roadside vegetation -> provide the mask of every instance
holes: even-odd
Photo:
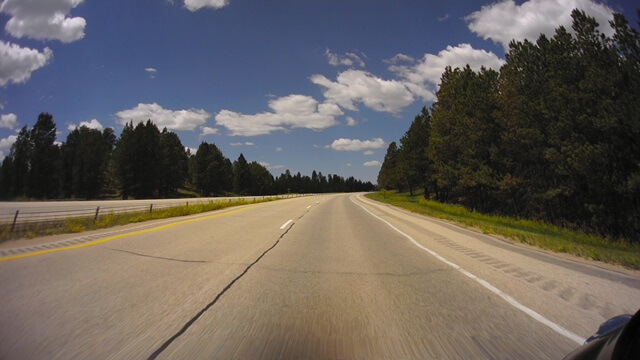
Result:
[[[158,209],[151,212],[147,211],[143,212],[99,215],[97,219],[89,218],[73,218],[56,222],[45,222],[21,225],[20,233],[11,234],[11,224],[0,225],[0,242],[14,238],[33,238],[39,236],[51,235],[69,233],[76,233],[89,230],[93,230],[134,223],[142,222],[150,220],[162,219],[196,214],[238,206],[273,201],[278,199],[275,197],[267,197],[262,199],[248,200],[213,201],[206,203],[179,206],[163,209]]]
[[[610,22],[613,32],[610,36],[599,32],[597,22],[582,11],[573,10],[572,31],[559,26],[552,37],[541,35],[537,41],[511,41],[501,70],[447,67],[442,75],[436,101],[428,108],[424,107],[398,142],[390,143],[377,179],[379,188],[410,193],[406,198],[392,196],[388,199],[421,212],[431,212],[493,232],[546,248],[637,268],[640,242],[640,104],[640,31],[620,14],[615,14]],[[423,201],[414,197],[421,190]]]
[[[417,193],[412,196],[407,193],[399,194],[393,191],[382,191],[365,195],[370,199],[396,206],[416,213],[452,222],[467,227],[476,229],[486,234],[495,234],[511,240],[556,252],[572,254],[583,258],[621,265],[634,269],[640,269],[640,244],[634,243],[600,235],[589,234],[582,231],[564,228],[540,221],[513,218],[505,216],[489,215],[469,210],[460,205],[446,204],[437,201],[425,199],[422,195]]]
[[[161,130],[150,120],[136,124],[132,122],[125,125],[120,136],[116,137],[112,128],[100,130],[82,126],[70,131],[64,142],[56,143],[57,128],[52,114],[41,112],[32,128],[25,126],[19,131],[8,155],[2,161],[0,172],[0,200],[30,199],[122,199],[172,198],[188,196],[259,196],[290,193],[313,193],[371,191],[375,186],[370,182],[363,182],[351,176],[346,178],[335,174],[324,175],[314,170],[310,175],[292,174],[288,169],[275,178],[264,164],[247,160],[241,152],[235,162],[226,157],[215,144],[202,142],[196,150],[185,148],[177,134],[165,128]]]

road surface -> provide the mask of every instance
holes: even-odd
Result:
[[[640,278],[637,272],[603,268],[590,263],[557,257],[540,251],[506,243],[472,231],[373,202],[358,195],[327,195],[290,199],[223,210],[217,212],[79,234],[0,243],[0,327],[0,359],[57,359],[80,358],[102,359],[251,358],[426,358],[449,359],[472,358],[561,358],[592,333],[602,321],[621,313],[634,313],[640,306]]]
[[[251,196],[249,197],[216,197],[169,199],[112,200],[98,200],[80,201],[72,200],[50,201],[0,201],[0,223],[11,223],[19,210],[18,223],[28,221],[41,221],[71,217],[92,216],[98,207],[101,214],[107,213],[139,211],[147,209],[153,204],[154,209],[210,202],[224,202],[243,199],[248,200],[262,199],[269,196]],[[301,194],[282,194],[274,197],[284,198],[306,196]]]

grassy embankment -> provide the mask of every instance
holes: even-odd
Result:
[[[445,204],[425,199],[420,195],[411,197],[404,194],[397,194],[386,191],[366,195],[368,198],[403,208],[412,212],[450,221],[466,227],[476,228],[486,234],[496,234],[508,239],[531,245],[556,252],[567,253],[585,258],[621,265],[634,269],[640,269],[640,245],[631,243],[627,241],[614,239],[563,228],[539,221],[519,219],[501,216],[487,215],[472,211],[458,205]]]
[[[0,225],[0,242],[13,238],[31,238],[39,236],[51,235],[67,233],[73,233],[110,227],[118,225],[123,225],[151,220],[190,215],[236,206],[259,203],[277,200],[276,196],[262,199],[250,200],[218,201],[205,203],[180,206],[157,210],[133,213],[109,214],[101,215],[95,220],[92,218],[75,218],[53,223],[37,223],[28,225],[24,228],[21,228],[19,233],[11,234],[11,224],[5,225]]]

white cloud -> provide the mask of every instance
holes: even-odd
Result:
[[[322,75],[314,75],[310,78],[312,82],[325,88],[324,95],[329,102],[334,103],[348,110],[357,111],[356,102],[360,102],[369,108],[375,111],[396,114],[414,101],[413,93],[401,82],[393,80],[384,80],[379,78],[368,72],[350,69],[343,72],[338,75],[335,83]]]
[[[149,67],[150,68],[145,68],[145,72],[147,72],[147,73],[151,79],[154,79],[157,72],[157,69]]]
[[[353,117],[349,116],[346,119],[346,125],[349,126],[356,126],[357,124],[357,122]]]
[[[372,155],[376,152],[369,150],[366,151],[365,152],[364,150],[363,155],[368,156]]]
[[[11,135],[6,138],[4,138],[0,139],[0,159],[2,159],[9,154],[12,146],[15,142],[17,139],[17,135]]]
[[[435,91],[440,81],[441,76],[447,66],[463,68],[468,64],[474,71],[478,71],[482,66],[497,70],[504,64],[504,60],[501,59],[493,53],[482,50],[475,49],[469,44],[459,44],[457,47],[449,46],[445,49],[440,51],[437,55],[429,54],[425,54],[423,58],[415,64],[407,65],[390,65],[389,70],[397,74],[405,80],[405,86],[411,90],[415,95],[421,97],[427,101],[436,101]]]
[[[233,143],[230,143],[231,146],[254,146],[255,144],[251,142],[237,142]]]
[[[154,123],[161,129],[165,127],[170,130],[193,130],[197,127],[202,125],[212,116],[203,109],[178,110],[176,111],[165,109],[156,103],[148,104],[139,103],[136,107],[127,110],[123,110],[116,113],[118,123],[123,125],[133,120],[134,123],[145,122],[150,119]]]
[[[447,21],[450,17],[450,14],[448,13],[443,16],[439,17],[437,17],[437,19],[439,22],[443,22]]]
[[[348,52],[344,55],[340,55],[331,53],[329,49],[326,49],[325,54],[327,58],[330,65],[335,66],[352,66],[356,65],[361,67],[365,67],[365,64],[361,57],[354,53]]]
[[[220,9],[228,5],[229,1],[227,0],[184,0],[185,7],[190,11],[194,12],[206,7],[211,8],[216,10]]]
[[[229,132],[229,136],[254,136],[268,134],[277,131],[287,131],[294,128],[305,128],[315,130],[322,130],[337,124],[335,117],[344,114],[337,105],[330,103],[320,103],[311,97],[302,95],[291,95],[270,100],[268,105],[271,111],[250,115],[238,113],[228,110],[222,110],[215,116],[216,124],[225,127]]]
[[[208,127],[204,126],[206,127],[202,127],[202,132],[200,136],[201,137],[203,137],[209,135],[214,135],[218,134],[219,130],[216,128]]]
[[[196,148],[188,147],[185,146],[185,151],[190,151],[188,152],[192,155],[195,155],[197,151],[197,149]]]
[[[351,167],[353,165],[350,163],[346,163],[347,168],[348,167]]]
[[[91,129],[95,129],[101,131],[104,129],[103,125],[96,119],[94,118],[89,121],[85,121],[81,122],[77,125],[73,124],[69,124],[67,128],[70,132],[77,128],[84,126]]]
[[[363,164],[363,166],[368,167],[377,167],[381,166],[381,163],[378,161],[368,161]]]
[[[17,116],[12,113],[8,113],[10,114],[5,114],[0,116],[0,128],[14,129],[17,125]]]
[[[613,9],[604,4],[600,4],[591,0],[530,0],[518,5],[512,0],[506,0],[484,6],[479,10],[465,17],[470,30],[485,39],[490,39],[508,49],[508,44],[512,39],[519,40],[528,39],[534,42],[542,33],[548,36],[553,35],[556,28],[561,25],[571,31],[571,11],[576,8],[584,11],[588,15],[594,17],[600,25],[599,31],[611,36],[613,32],[608,23],[612,18]]]
[[[382,148],[386,145],[382,138],[377,138],[370,140],[365,140],[340,138],[333,141],[332,145],[328,145],[324,148],[330,148],[336,151],[359,151],[367,149],[377,149]]]
[[[278,152],[282,152],[283,150],[283,148],[281,147],[276,147],[275,151]]]
[[[10,82],[17,84],[26,82],[30,77],[32,72],[46,65],[53,56],[53,52],[47,47],[41,53],[37,50],[28,48],[23,48],[15,44],[0,41],[0,87]]]
[[[67,17],[69,12],[83,2],[83,0],[5,0],[0,6],[0,12],[10,15],[10,18],[6,24],[5,30],[16,38],[28,37],[33,39],[42,40],[59,40],[65,43],[76,41],[84,37],[84,30],[86,26],[86,20],[81,17]]]
[[[391,64],[396,64],[400,62],[410,63],[414,63],[416,61],[413,57],[400,53],[396,54],[396,55],[389,59],[383,60],[383,62]]]
[[[274,170],[283,169],[286,167],[283,165],[271,165],[270,163],[262,161],[261,161],[257,163],[263,166],[269,170]]]

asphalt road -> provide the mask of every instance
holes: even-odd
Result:
[[[454,358],[560,358],[593,333],[601,322],[620,313],[634,313],[640,306],[640,277],[637,272],[620,271],[512,245],[449,224],[401,211],[354,195],[326,195],[276,201],[194,216],[87,233],[20,241],[0,244],[0,317],[0,359],[13,359],[284,358]]]
[[[215,197],[172,199],[151,199],[129,200],[99,200],[81,201],[71,200],[49,201],[0,201],[0,221],[9,222],[13,220],[17,210],[19,211],[19,219],[48,218],[54,217],[58,218],[66,216],[80,216],[85,212],[91,214],[95,213],[96,208],[99,207],[101,212],[126,212],[127,210],[148,208],[152,204],[157,208],[209,202],[211,201],[216,202],[244,199],[250,200],[263,198],[268,196],[251,196],[249,197]],[[282,198],[305,196],[297,194],[276,195]]]

